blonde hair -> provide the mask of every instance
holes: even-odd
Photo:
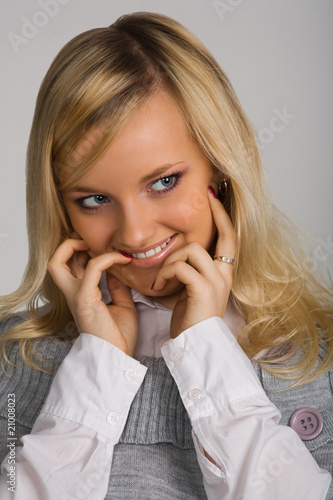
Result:
[[[17,291],[2,298],[1,318],[7,318],[23,305],[28,304],[30,319],[8,330],[0,338],[3,359],[7,361],[6,346],[19,339],[23,360],[32,367],[40,370],[32,355],[33,339],[44,337],[73,338],[78,335],[74,328],[65,328],[72,320],[65,298],[47,273],[47,263],[55,250],[72,230],[61,200],[61,191],[67,189],[85,174],[104,151],[140,104],[158,88],[166,89],[177,101],[188,129],[210,161],[218,179],[229,178],[230,182],[227,206],[238,236],[234,281],[231,299],[244,317],[246,325],[239,335],[239,342],[249,357],[256,360],[277,376],[288,376],[300,383],[312,379],[331,368],[333,353],[333,327],[332,294],[313,277],[306,265],[309,261],[291,223],[272,205],[267,194],[266,182],[253,130],[242,109],[228,79],[213,57],[196,37],[176,21],[160,14],[136,13],[119,18],[111,27],[93,29],[77,36],[63,48],[53,62],[42,83],[38,98],[29,142],[27,160],[27,218],[30,254],[22,285]],[[48,305],[48,311],[42,314],[39,307],[40,300]],[[325,351],[320,364],[316,365],[321,345]],[[89,141],[87,133],[95,131],[94,142]],[[302,357],[291,355],[301,350]]]

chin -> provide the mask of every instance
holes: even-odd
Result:
[[[151,287],[154,281],[150,282],[146,285],[142,282],[138,282],[130,284],[126,283],[131,288],[142,294],[147,296],[153,298],[165,297],[170,296],[180,291],[184,286],[184,284],[180,282],[175,278],[169,280],[161,290],[152,290]]]
[[[117,278],[130,288],[144,295],[154,298],[162,297],[171,295],[179,291],[185,285],[174,278],[167,282],[162,290],[152,290],[152,286],[156,278],[157,270],[147,272],[147,269],[139,273],[134,276],[131,271],[124,266],[118,267],[114,266],[106,271],[106,272],[111,274]]]

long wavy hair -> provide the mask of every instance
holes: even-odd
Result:
[[[253,129],[243,111],[228,79],[214,58],[197,38],[177,21],[163,15],[143,12],[123,16],[109,27],[93,29],[79,35],[65,45],[53,62],[42,83],[37,100],[27,153],[27,219],[29,243],[29,259],[22,283],[18,290],[1,298],[1,319],[8,318],[25,305],[29,310],[29,319],[8,330],[0,338],[2,361],[8,361],[6,348],[14,341],[19,341],[23,360],[35,369],[41,369],[33,356],[33,340],[49,336],[73,340],[78,334],[75,328],[67,328],[73,321],[64,296],[47,273],[47,263],[57,247],[68,237],[72,229],[61,198],[61,192],[71,187],[93,166],[140,104],[158,88],[166,89],[178,104],[190,133],[211,163],[217,179],[229,178],[230,187],[226,205],[238,236],[238,242],[231,299],[244,318],[246,325],[239,334],[238,341],[250,359],[254,359],[277,376],[294,378],[297,384],[314,378],[331,368],[333,355],[333,320],[332,293],[311,274],[307,254],[302,248],[304,243],[293,226],[270,202],[263,169]],[[47,304],[47,312],[40,309],[41,302]],[[321,364],[315,364],[322,350]],[[301,351],[301,357],[292,355]],[[94,140],[89,139],[94,130]]]

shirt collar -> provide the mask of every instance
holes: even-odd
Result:
[[[130,290],[132,295],[134,303],[141,303],[146,305],[152,308],[166,310],[170,310],[164,306],[156,301],[151,297],[146,296],[139,292],[133,289]],[[104,303],[109,304],[111,303],[111,298],[107,284],[105,272],[103,272],[99,285],[102,295],[102,299]]]

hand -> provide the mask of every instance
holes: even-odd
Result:
[[[67,239],[58,248],[49,262],[48,270],[55,283],[65,295],[68,305],[79,332],[89,333],[108,341],[129,355],[133,357],[138,335],[138,315],[131,294],[130,289],[116,278],[107,273],[107,280],[113,305],[105,305],[102,300],[102,295],[98,285],[103,271],[115,264],[127,264],[131,260],[117,252],[112,252],[97,256],[89,260],[87,244],[82,240],[76,239]]]
[[[153,290],[162,290],[167,280],[175,277],[186,286],[180,296],[173,311],[170,334],[172,338],[177,337],[181,332],[199,322],[214,316],[224,316],[233,282],[233,265],[217,260],[213,260],[206,250],[197,243],[193,242],[173,253],[166,259],[163,266],[156,276]],[[218,236],[215,254],[234,258],[236,250],[236,234],[230,219],[221,202],[210,194],[209,199],[214,221],[217,228]]]

